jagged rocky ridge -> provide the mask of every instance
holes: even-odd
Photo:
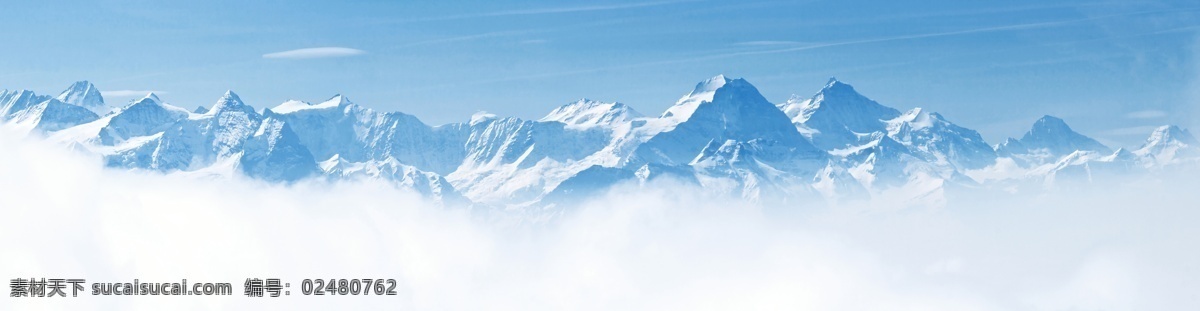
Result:
[[[829,201],[881,198],[935,204],[944,199],[946,188],[978,188],[1022,182],[1051,185],[1067,180],[1089,181],[1106,175],[1145,172],[1200,162],[1200,145],[1186,129],[1166,125],[1154,131],[1144,145],[1134,150],[1112,149],[1071,129],[1063,120],[1050,116],[1038,119],[1024,136],[991,147],[976,131],[954,124],[940,114],[917,108],[903,112],[866,98],[851,86],[833,78],[813,96],[793,96],[783,103],[772,104],[748,81],[718,76],[701,82],[660,116],[650,118],[621,103],[580,100],[561,106],[537,121],[478,113],[465,122],[431,126],[410,115],[398,112],[378,112],[337,95],[321,103],[290,101],[271,108],[255,109],[228,91],[209,108],[185,109],[166,103],[153,93],[121,107],[109,107],[95,86],[85,81],[75,83],[55,98],[24,90],[0,92],[0,121],[101,156],[109,167],[206,176],[242,175],[271,182],[292,182],[309,179],[383,179],[449,204],[479,204],[495,206],[549,206],[602,192],[618,184],[642,184],[661,177],[697,185],[712,191],[768,202]]]

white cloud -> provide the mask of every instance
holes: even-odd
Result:
[[[963,197],[943,208],[895,210],[850,206],[828,208],[799,202],[787,206],[761,207],[666,182],[640,190],[620,189],[604,197],[564,207],[561,215],[548,219],[480,207],[473,210],[436,207],[407,192],[379,183],[302,183],[288,187],[238,179],[214,180],[100,169],[101,160],[66,152],[66,148],[0,131],[0,190],[0,240],[4,241],[0,277],[81,277],[93,282],[153,281],[230,282],[238,292],[232,297],[80,297],[53,300],[0,299],[0,309],[117,309],[128,310],[259,309],[265,303],[276,309],[535,310],[934,310],[1197,309],[1194,293],[1200,292],[1200,271],[1194,267],[1200,251],[1194,247],[1200,238],[1195,177],[1090,189],[1048,195]],[[300,297],[298,284],[302,278],[397,278],[397,296]],[[253,299],[240,296],[241,282],[250,277],[280,277],[292,283],[290,297]]]
[[[1136,119],[1154,119],[1163,118],[1168,116],[1167,112],[1160,110],[1144,110],[1140,111],[1137,111],[1126,114],[1126,117]]]
[[[118,98],[141,97],[151,93],[159,95],[164,95],[169,92],[150,90],[113,90],[111,91],[102,91],[101,95],[106,98]]]
[[[264,54],[262,58],[273,59],[303,59],[324,58],[345,57],[365,54],[365,51],[346,47],[317,47],[315,48],[305,48]]]

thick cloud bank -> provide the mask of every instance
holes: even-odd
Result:
[[[320,183],[280,186],[245,180],[216,180],[102,169],[99,160],[73,154],[65,149],[4,131],[0,141],[0,277],[86,278],[88,282],[174,281],[234,283],[235,296],[26,298],[0,298],[1,310],[79,309],[96,305],[121,310],[380,308],[407,310],[1175,310],[1200,308],[1200,236],[1195,175],[1116,185],[1092,185],[1066,193],[1024,197],[1001,195],[954,196],[945,208],[891,207],[757,206],[707,195],[703,190],[665,183],[641,189],[616,189],[608,196],[562,208],[562,213],[524,213],[443,208],[382,183]],[[399,296],[298,296],[302,278],[396,278]],[[292,282],[292,297],[248,298],[240,295],[241,284],[247,277],[277,277]]]

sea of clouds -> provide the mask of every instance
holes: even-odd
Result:
[[[952,196],[945,206],[915,207],[878,201],[860,206],[761,206],[667,181],[641,188],[619,188],[602,197],[564,207],[549,218],[522,213],[438,206],[385,183],[359,182],[276,185],[241,179],[208,179],[103,169],[100,160],[6,130],[0,132],[0,278],[84,278],[89,282],[148,282],[230,282],[237,292],[232,296],[89,296],[70,298],[0,298],[0,310],[110,309],[115,310],[381,309],[416,310],[1177,310],[1200,308],[1200,192],[1194,174],[1183,173],[1118,184],[1098,184],[1038,195],[978,194]],[[399,280],[398,296],[299,296],[301,278],[393,278]],[[242,282],[249,277],[280,278],[291,283],[291,296],[276,298],[242,297]]]

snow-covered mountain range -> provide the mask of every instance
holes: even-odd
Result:
[[[745,80],[717,76],[700,83],[659,116],[646,116],[624,104],[583,99],[563,105],[537,121],[479,113],[462,122],[432,126],[401,112],[380,112],[354,103],[341,94],[319,103],[291,101],[258,110],[228,91],[209,108],[202,106],[191,111],[169,104],[153,94],[119,107],[111,107],[93,84],[80,80],[54,98],[25,90],[0,92],[0,122],[101,157],[109,167],[204,176],[245,176],[271,182],[294,182],[303,180],[383,179],[446,203],[513,207],[548,206],[601,192],[620,184],[642,184],[661,177],[752,200],[777,202],[877,198],[932,204],[944,199],[946,189],[1004,187],[1019,183],[1053,186],[1066,180],[1086,182],[1112,175],[1145,173],[1200,163],[1200,141],[1178,126],[1160,126],[1140,148],[1115,150],[1071,129],[1064,120],[1048,115],[1036,121],[1025,135],[991,146],[975,131],[952,122],[938,113],[919,108],[903,112],[871,100],[852,87],[833,78],[812,96],[794,96],[782,103],[772,104]]]

